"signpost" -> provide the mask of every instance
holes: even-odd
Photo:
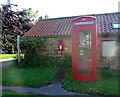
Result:
[[[20,35],[18,35],[17,38],[17,44],[18,56],[18,62],[20,62]]]
[[[72,21],[72,75],[75,80],[88,81],[95,81],[96,79],[96,63],[97,53],[96,48],[97,50],[97,37],[96,22],[96,18],[90,17],[82,17],[78,18]]]

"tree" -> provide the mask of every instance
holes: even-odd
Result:
[[[2,51],[0,51],[0,53],[15,53],[16,51],[16,46],[14,45],[16,42],[17,35],[20,34],[22,37],[34,24],[34,23],[38,21],[39,20],[43,19],[43,17],[42,16],[38,16],[38,11],[33,12],[32,9],[33,8],[29,8],[27,9],[23,8],[22,11],[18,11],[16,12],[12,10],[11,11],[11,6],[18,6],[14,4],[8,4],[6,5],[2,5],[2,9],[1,12],[2,14],[0,15],[2,18]],[[48,18],[48,16],[47,14],[44,18],[44,19]]]
[[[38,21],[43,19],[47,19],[48,17],[48,15],[46,15],[43,17],[44,16],[39,16],[39,11],[35,11],[35,13],[32,8],[27,8],[29,9],[23,8],[24,11],[25,9],[27,13],[27,17],[31,20],[32,23],[36,23]]]
[[[1,9],[2,16],[1,14],[2,20],[2,53],[14,53],[15,49],[13,44],[16,42],[17,34],[20,34],[21,36],[25,35],[23,34],[28,31],[33,25],[30,20],[27,16],[27,14],[26,10],[19,11],[15,12],[16,11],[11,10],[11,6],[13,5],[2,5],[2,11]]]

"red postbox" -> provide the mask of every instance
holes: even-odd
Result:
[[[58,51],[64,51],[64,41],[62,40],[58,40]]]
[[[96,81],[96,60],[97,56],[96,52],[97,46],[97,37],[96,22],[96,18],[92,17],[81,17],[79,18],[78,18],[72,21],[72,75],[75,80],[88,81]]]

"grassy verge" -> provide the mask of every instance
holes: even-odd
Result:
[[[17,54],[0,54],[0,59],[13,58],[17,57]],[[24,54],[21,54],[21,56],[24,56]]]
[[[22,95],[20,96],[25,95],[32,95],[30,94],[22,93],[18,93],[10,91],[3,91],[2,94],[2,96],[6,96],[15,95]]]
[[[68,71],[70,72],[66,74],[65,79],[63,82],[63,87],[68,90],[72,91],[76,91],[76,92],[89,94],[96,95],[118,95],[118,81],[119,79],[120,81],[120,77],[118,80],[118,72],[119,74],[120,72],[119,72],[116,70],[111,70],[101,69],[99,68],[97,72],[97,81],[95,82],[86,82],[75,80],[74,81],[71,75],[71,70]]]
[[[36,87],[40,87],[51,82],[51,81],[55,75],[56,71],[57,73],[58,68],[48,67],[42,67],[26,68],[18,68],[13,65],[10,65],[10,66],[2,71],[2,83],[3,85],[18,86],[25,86]]]

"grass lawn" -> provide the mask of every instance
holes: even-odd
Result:
[[[68,72],[65,76],[65,80],[63,80],[63,87],[68,90],[72,91],[76,91],[76,92],[89,94],[96,95],[118,95],[119,91],[118,93],[118,81],[119,79],[120,81],[120,77],[118,80],[118,72],[119,74],[120,72],[119,72],[116,70],[111,70],[101,69],[99,68],[97,72],[97,81],[95,82],[86,82],[75,80],[74,81],[71,75],[71,69],[69,69],[69,74]]]
[[[53,78],[54,78],[55,74],[58,70],[58,68],[52,67],[43,67],[39,68],[41,67],[27,68],[18,68],[13,65],[10,65],[10,66],[2,71],[2,83],[3,85],[18,86],[25,86],[36,87],[40,87],[49,83],[50,83]]]
[[[40,95],[30,94],[24,93],[20,93],[9,91],[3,91],[2,93],[2,97],[52,97],[50,96],[46,96]]]
[[[17,57],[17,54],[0,54],[0,59],[12,58]],[[24,56],[24,54],[21,54],[21,56]]]

